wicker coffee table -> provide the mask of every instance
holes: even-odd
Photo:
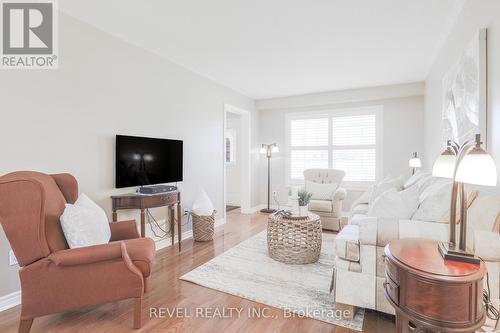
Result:
[[[318,215],[310,213],[308,216],[302,217],[287,216],[280,214],[271,214],[268,220],[267,235],[268,253],[271,258],[278,261],[289,264],[305,264],[317,262],[321,253],[322,235],[322,228],[320,219]]]

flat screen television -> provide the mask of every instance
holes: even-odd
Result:
[[[183,175],[183,141],[166,139],[116,135],[116,139],[115,184],[117,188],[158,184],[182,181]]]

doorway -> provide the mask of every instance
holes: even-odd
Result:
[[[230,211],[240,211],[244,213],[248,212],[250,208],[250,112],[225,104],[224,109],[224,134],[223,138],[224,152],[223,160],[224,166],[224,198],[225,210],[224,215]]]

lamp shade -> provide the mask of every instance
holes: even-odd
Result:
[[[450,178],[450,179],[454,177],[455,162],[456,160],[455,155],[449,154],[442,154],[438,156],[433,166],[432,173],[432,177]]]
[[[262,154],[266,154],[267,152],[267,148],[265,146],[261,146],[260,150],[258,151]]]
[[[279,149],[277,145],[273,145],[272,148],[272,152],[274,153],[278,153],[279,151]]]
[[[487,153],[483,151],[482,153],[470,153],[466,155],[460,163],[458,167],[455,179],[456,181],[470,184],[490,186],[496,186],[497,182],[497,172],[495,164],[491,156]]]
[[[414,157],[409,160],[409,167],[416,168],[420,168],[421,166],[421,162],[420,158],[416,157]]]

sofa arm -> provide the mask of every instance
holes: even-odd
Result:
[[[440,241],[446,241],[449,237],[449,225],[442,223],[394,218],[370,217],[359,218],[355,219],[351,223],[359,225],[359,239],[361,244],[368,245],[384,246],[394,240],[406,238],[422,238]]]
[[[415,220],[399,220],[399,238],[421,238],[428,239],[445,242],[449,241],[449,223],[443,223],[427,221]]]
[[[111,234],[110,242],[115,241],[122,240],[139,238],[140,236],[137,230],[136,224],[136,220],[129,220],[125,221],[113,222],[109,223]]]
[[[58,266],[71,266],[89,264],[122,258],[122,250],[120,244],[121,242],[114,242],[112,243],[104,244],[58,251],[51,254],[48,258]]]
[[[474,253],[485,261],[489,261],[500,262],[500,234],[494,232],[482,230],[473,230],[474,249]]]
[[[341,201],[345,199],[347,194],[347,191],[343,188],[340,187],[334,192],[332,200],[335,201]]]

